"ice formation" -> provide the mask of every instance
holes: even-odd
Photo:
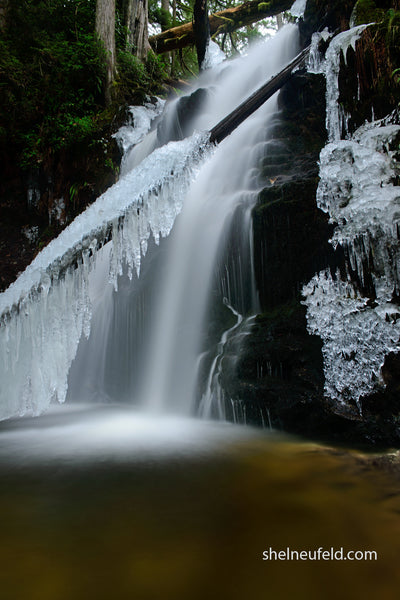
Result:
[[[330,215],[330,221],[336,225],[331,241],[335,248],[340,244],[346,256],[347,279],[337,272],[334,277],[328,270],[316,275],[303,289],[309,331],[322,337],[325,377],[325,390],[328,396],[342,404],[354,399],[361,409],[360,399],[382,384],[381,368],[387,353],[400,349],[399,338],[399,307],[393,301],[400,289],[399,246],[400,192],[396,184],[398,173],[396,157],[400,135],[400,127],[392,116],[366,124],[350,135],[346,132],[345,121],[338,105],[339,91],[338,80],[341,54],[346,58],[347,49],[355,44],[361,33],[369,25],[361,25],[335,36],[330,43],[324,60],[319,56],[318,45],[322,36],[325,41],[329,33],[314,34],[310,53],[309,70],[325,74],[327,88],[326,97],[327,109],[326,124],[329,142],[320,153],[320,180],[317,192],[317,206]],[[341,139],[343,133],[347,133],[347,139]]]
[[[147,248],[147,241],[152,233],[156,241],[169,233],[176,216],[180,212],[184,196],[194,171],[207,151],[207,135],[198,133],[185,140],[171,143],[157,150],[142,163],[140,168],[129,173],[104,194],[42,251],[17,280],[0,297],[0,392],[2,400],[0,418],[21,414],[42,412],[54,398],[62,403],[66,397],[68,371],[82,333],[89,335],[91,312],[91,300],[89,292],[89,275],[96,265],[96,250],[111,238],[110,277],[116,287],[118,274],[122,273],[122,262],[126,263],[130,274],[140,269],[140,260]]]
[[[292,16],[298,18],[299,18],[303,17],[305,12],[307,1],[308,0],[295,0],[289,11]]]
[[[257,176],[250,166],[264,147],[265,116],[276,110],[273,99],[241,126],[230,139],[224,140],[200,173],[196,173],[196,185],[191,186],[194,172],[212,150],[208,144],[208,135],[198,133],[180,142],[170,143],[150,153],[154,142],[152,132],[138,145],[140,152],[129,165],[125,164],[124,176],[46,247],[12,286],[0,298],[0,392],[2,400],[0,418],[21,414],[42,412],[52,400],[65,401],[68,372],[82,334],[89,335],[92,307],[96,295],[97,279],[104,283],[103,268],[109,263],[110,278],[116,288],[121,272],[131,276],[139,270],[151,234],[157,244],[160,237],[168,235],[185,197],[185,208],[179,221],[191,224],[189,228],[180,227],[187,244],[176,248],[177,259],[186,265],[182,273],[172,266],[165,270],[168,274],[165,294],[160,295],[160,315],[154,319],[154,347],[161,351],[149,352],[155,362],[148,362],[149,379],[154,380],[156,373],[161,402],[165,402],[164,374],[170,384],[174,374],[169,361],[177,355],[197,359],[197,341],[203,330],[203,320],[214,263],[221,244],[220,238],[238,205],[246,206],[257,197]],[[298,46],[298,29],[290,24],[269,42],[270,51],[266,56],[264,47],[254,47],[248,57],[205,71],[197,82],[197,87],[210,87],[212,92],[194,124],[197,130],[208,130],[259,86],[260,78],[267,79],[292,57]],[[182,304],[189,324],[199,323],[192,339],[179,338],[183,317]],[[192,371],[180,366],[178,378],[182,389],[196,383],[187,377]],[[120,141],[124,149],[131,144],[130,132],[123,131]],[[183,410],[188,411],[188,394],[177,394],[179,406],[185,400]],[[175,300],[178,287],[191,296],[183,295],[180,304]],[[190,279],[190,287],[185,283],[187,271]],[[140,161],[140,168],[128,170]],[[110,240],[111,252],[104,246]],[[247,152],[244,141],[252,146]],[[206,275],[201,277],[198,264]],[[165,342],[160,343],[159,330]],[[251,179],[248,183],[243,173]]]
[[[202,69],[209,69],[219,65],[221,63],[227,58],[224,53],[216,42],[210,40],[207,46],[205,56],[202,65]]]
[[[318,46],[321,40],[327,41],[329,35],[327,30],[313,34],[312,38],[308,68],[309,72],[320,73],[324,73],[326,80],[326,126],[329,141],[340,140],[342,136],[343,120],[343,115],[338,104],[339,94],[339,85],[338,81],[340,68],[340,59],[342,54],[345,61],[349,47],[355,49],[355,45],[361,34],[369,25],[363,24],[340,33],[332,38],[323,61],[319,55]]]
[[[139,143],[149,131],[152,123],[161,113],[165,104],[165,100],[157,98],[155,103],[148,98],[143,106],[129,106],[128,122],[120,128],[113,136],[116,140],[121,150],[124,154],[133,146]]]
[[[350,399],[357,401],[374,389],[381,380],[380,370],[386,355],[391,351],[400,351],[400,310],[392,297],[400,291],[400,254],[399,233],[400,211],[400,190],[396,184],[397,170],[395,155],[400,137],[400,125],[388,124],[388,120],[371,123],[359,128],[350,139],[331,142],[322,151],[320,157],[320,181],[317,193],[317,204],[324,211],[329,213],[331,222],[337,223],[331,242],[335,248],[338,244],[344,249],[348,271],[347,280],[343,281],[339,272],[334,278],[328,270],[318,274],[303,288],[309,331],[322,337],[326,392],[329,397],[343,403]],[[369,297],[363,294],[369,285]]]

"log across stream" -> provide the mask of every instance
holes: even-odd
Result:
[[[309,53],[310,47],[307,47],[299,54],[285,67],[280,72],[265,83],[234,110],[210,130],[210,142],[215,143],[219,143],[233,131],[246,119],[252,114],[285,84],[289,81],[296,69],[303,65]]]

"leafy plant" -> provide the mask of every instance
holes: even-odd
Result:
[[[95,128],[95,115],[103,109],[102,84],[104,73],[104,53],[94,34],[94,0],[83,2],[76,0],[61,1],[15,0],[10,6],[6,29],[0,44],[0,120],[7,124],[7,143],[13,144],[16,148],[21,166],[25,167],[42,161],[46,153],[51,153],[66,145],[83,139],[92,134]]]

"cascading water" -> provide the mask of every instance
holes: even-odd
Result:
[[[0,299],[2,348],[5,354],[0,362],[3,398],[2,419],[17,414],[42,412],[52,400],[128,401],[155,410],[165,409],[187,414],[194,409],[200,353],[204,356],[207,310],[211,306],[210,295],[219,294],[221,304],[229,305],[235,314],[252,315],[257,309],[257,295],[252,280],[251,211],[258,193],[257,164],[267,145],[267,125],[276,112],[276,102],[272,99],[210,153],[206,135],[194,134],[193,138],[168,144],[153,152],[154,138],[172,130],[177,118],[174,106],[169,107],[165,121],[126,156],[123,177],[40,254],[18,281]],[[298,48],[298,34],[296,25],[288,25],[264,45],[252,48],[246,56],[205,71],[192,90],[201,98],[202,110],[187,127],[197,130],[208,130],[290,60]],[[169,233],[183,203],[184,208],[169,239],[157,246]],[[230,321],[225,329],[237,332]]]
[[[204,337],[207,327],[206,313],[211,290],[219,287],[219,296],[236,311],[249,315],[257,310],[257,296],[252,276],[251,211],[258,194],[257,164],[265,152],[267,122],[276,112],[276,102],[272,99],[218,148],[202,168],[187,194],[182,212],[179,216],[158,269],[160,281],[155,294],[156,300],[150,329],[143,376],[130,387],[130,396],[139,396],[141,407],[151,410],[190,414],[196,410],[196,391],[198,383],[199,355],[204,349]],[[192,120],[191,126],[200,129],[209,128],[240,103],[260,82],[269,78],[296,53],[298,40],[296,26],[289,26],[276,38],[269,42],[270,51],[267,56],[265,46],[254,48],[247,56],[228,65],[220,64],[214,72],[206,72],[197,83],[195,90],[205,89],[203,111]],[[167,113],[168,124],[161,129],[173,131],[177,119],[175,107],[170,107]],[[134,164],[142,156],[136,147],[123,164]],[[201,411],[209,417],[212,397],[219,392],[208,390],[207,411]],[[227,245],[235,250],[224,254]]]

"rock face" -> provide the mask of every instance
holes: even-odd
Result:
[[[261,167],[266,183],[254,212],[255,273],[260,294],[261,311],[242,349],[234,370],[226,367],[221,379],[227,395],[241,406],[239,418],[306,435],[319,438],[371,444],[396,445],[400,444],[400,432],[397,424],[400,414],[400,377],[399,354],[388,352],[376,385],[358,398],[345,393],[339,400],[326,392],[326,351],[321,334],[311,335],[302,293],[303,286],[317,273],[327,273],[327,277],[344,285],[348,282],[353,294],[363,300],[366,313],[378,303],[377,281],[382,279],[382,269],[377,256],[362,260],[362,275],[358,269],[346,243],[330,244],[329,240],[335,235],[336,222],[318,208],[316,198],[319,176],[319,155],[326,142],[325,77],[302,72],[282,89],[279,97],[281,112],[279,121],[274,125],[270,150]],[[340,55],[339,101],[349,136],[367,119],[382,118],[395,109],[400,95],[395,66],[400,65],[399,48],[394,39],[399,17],[392,2],[324,2],[309,0],[301,32],[304,43],[309,43],[313,30],[325,28],[337,32],[379,16],[383,21],[364,31],[354,49],[350,47],[346,56]],[[344,365],[356,369],[359,349],[348,350],[344,347],[337,350]],[[386,320],[391,320],[398,304],[398,290],[394,288]],[[343,206],[350,202],[355,193],[349,187]],[[398,260],[394,244],[386,252]],[[391,143],[392,163],[398,159]],[[388,185],[398,185],[398,181],[392,179]]]
[[[0,157],[6,174],[0,183],[0,292],[7,288],[34,258],[36,254],[70,222],[112,184],[116,181],[117,176],[116,165],[119,165],[121,157],[117,144],[111,136],[112,126],[105,126],[101,134],[90,142],[86,139],[70,148],[53,153],[49,152],[50,158],[35,169],[23,172],[16,163],[16,158],[11,154],[3,157],[0,150]],[[87,151],[88,143],[91,143],[91,152]]]

